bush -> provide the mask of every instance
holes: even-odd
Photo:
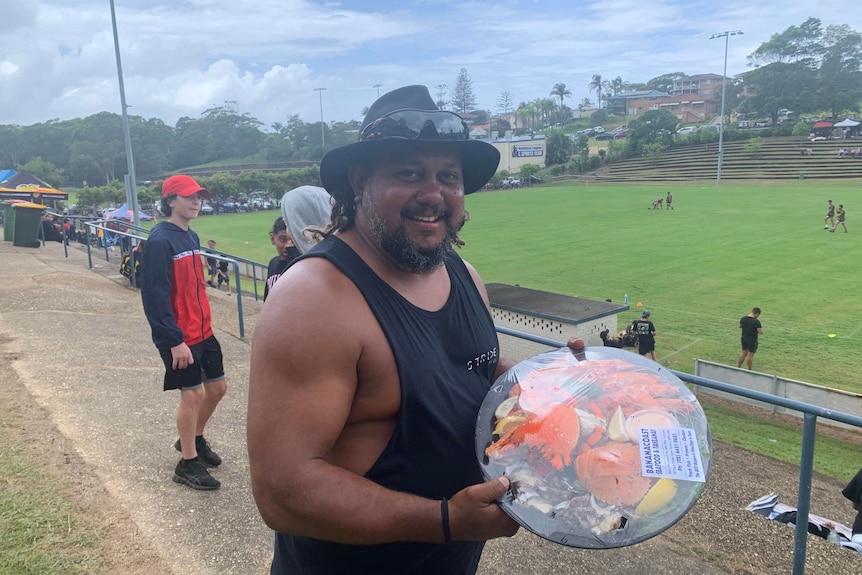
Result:
[[[567,166],[562,164],[558,164],[551,167],[549,171],[552,176],[560,176],[566,172]]]

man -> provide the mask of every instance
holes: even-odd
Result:
[[[633,328],[638,337],[639,354],[643,356],[649,354],[652,361],[657,361],[655,350],[655,328],[653,323],[649,320],[650,314],[650,310],[644,310],[640,319],[634,322]]]
[[[211,194],[188,175],[176,175],[165,180],[162,188],[161,209],[167,218],[152,228],[142,257],[140,286],[144,310],[152,331],[152,338],[161,356],[166,369],[163,390],[180,390],[180,402],[176,417],[179,438],[174,447],[183,453],[173,475],[174,481],[198,490],[219,489],[220,482],[210,475],[206,467],[218,467],[222,460],[209,446],[203,434],[207,423],[227,389],[220,346],[213,334],[210,308],[207,297],[199,238],[189,227],[190,221],[197,217],[203,198],[209,198]]]
[[[860,469],[847,485],[842,489],[842,494],[853,503],[853,508],[857,513],[851,531],[851,541],[858,543],[862,543],[862,469]]]
[[[839,204],[837,215],[837,222],[830,231],[834,233],[838,226],[839,225],[843,226],[845,233],[848,231],[846,225],[845,220],[846,214],[842,204]]]
[[[741,344],[742,350],[738,360],[738,369],[742,366],[743,362],[747,361],[748,370],[752,369],[754,355],[758,348],[759,335],[763,333],[761,323],[758,319],[761,313],[760,307],[754,307],[750,313],[740,319],[739,326],[742,330],[741,334]]]
[[[673,197],[671,192],[669,190],[668,192],[665,200],[665,204],[666,208],[664,209],[673,209],[672,204]]]
[[[835,227],[834,218],[835,212],[835,208],[832,200],[830,199],[828,202],[828,206],[827,213],[824,219],[824,229],[834,228]]]
[[[372,105],[360,129],[359,142],[328,151],[320,166],[321,181],[334,200],[331,222],[323,241],[297,260],[274,285],[256,329],[252,349],[247,430],[253,494],[264,521],[277,532],[271,574],[474,574],[486,539],[513,535],[518,527],[496,504],[510,486],[506,477],[483,482],[475,450],[475,424],[478,410],[493,381],[513,363],[501,358],[484,286],[475,270],[451,249],[462,244],[457,234],[465,222],[464,195],[480,189],[495,174],[500,154],[491,144],[469,139],[468,126],[454,113],[438,110],[425,86],[407,86],[384,95]]]

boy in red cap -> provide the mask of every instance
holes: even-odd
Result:
[[[220,465],[221,459],[209,446],[203,435],[205,426],[227,389],[220,346],[213,334],[210,308],[207,297],[203,263],[201,258],[199,237],[189,226],[191,220],[197,217],[203,198],[210,198],[210,193],[189,176],[178,175],[167,178],[162,187],[161,210],[168,218],[152,228],[142,257],[140,282],[144,311],[152,331],[152,338],[165,364],[164,390],[180,389],[180,403],[176,416],[179,438],[174,447],[183,453],[173,475],[174,481],[198,490],[217,490],[221,484],[206,469]]]

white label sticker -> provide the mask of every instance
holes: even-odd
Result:
[[[705,482],[704,470],[694,430],[680,427],[641,427],[639,431],[639,443],[643,476],[657,478],[664,477],[688,481]]]

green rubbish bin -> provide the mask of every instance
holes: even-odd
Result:
[[[3,213],[4,241],[13,241],[14,219],[14,211],[12,206],[16,203],[20,203],[15,201],[3,201]]]
[[[39,240],[39,233],[41,225],[41,215],[43,210],[47,209],[47,206],[33,203],[23,202],[12,205],[15,213],[14,218],[13,246],[22,247],[39,247],[41,244]]]

